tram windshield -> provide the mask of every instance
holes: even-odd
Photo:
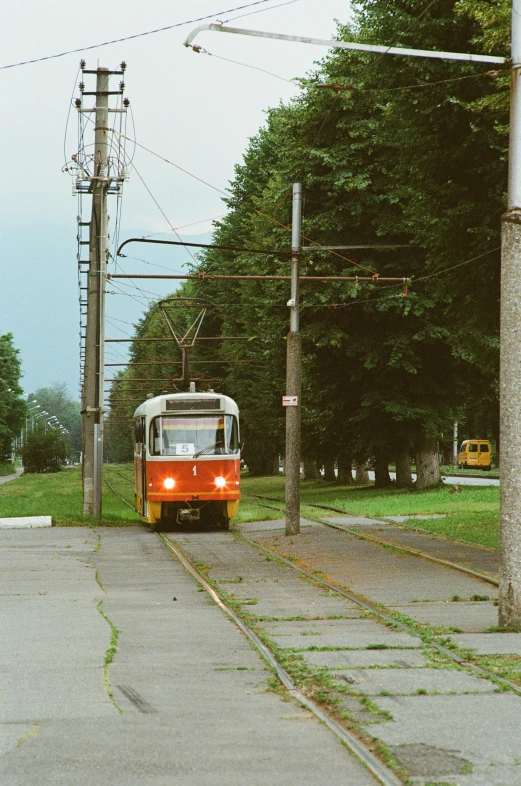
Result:
[[[194,456],[198,454],[213,455],[239,453],[237,419],[232,415],[186,415],[174,417],[157,417],[151,422],[149,451],[151,455],[174,456]]]

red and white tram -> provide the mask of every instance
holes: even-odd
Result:
[[[159,530],[164,526],[189,522],[219,525],[222,529],[228,529],[230,519],[237,515],[240,493],[239,411],[236,403],[229,397],[213,393],[179,393],[157,396],[142,403],[135,411],[135,508],[142,518]]]

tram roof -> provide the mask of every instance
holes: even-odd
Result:
[[[222,394],[211,392],[189,393],[180,393],[163,394],[146,400],[134,411],[134,417],[153,416],[162,414],[167,415],[173,415],[179,413],[226,413],[238,415],[238,406],[232,398]]]

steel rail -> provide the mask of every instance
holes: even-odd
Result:
[[[422,559],[436,563],[479,579],[494,586],[499,587],[499,581],[490,576],[465,567],[457,563],[430,555],[418,549],[398,545],[393,542],[375,536],[362,533],[345,525],[318,518],[317,522],[329,527],[351,534],[361,540],[372,542],[385,547],[389,547]],[[438,534],[425,529],[407,526],[401,527],[395,523],[387,520],[381,520],[387,525],[411,530],[416,529],[434,537]],[[340,513],[347,516],[346,512],[338,508],[310,503],[304,503],[311,507]],[[257,495],[248,495],[253,497],[279,503],[280,507],[274,509],[283,512],[283,502],[274,498]],[[465,543],[469,545],[479,547],[479,544]],[[450,541],[456,543],[457,541]]]
[[[243,540],[258,549],[267,553],[318,584],[331,590],[360,606],[374,615],[378,616],[391,625],[399,627],[411,635],[421,639],[428,646],[432,647],[452,660],[459,665],[472,670],[486,677],[497,681],[521,695],[521,687],[461,657],[448,648],[430,639],[425,641],[422,633],[400,620],[396,619],[382,611],[377,607],[359,597],[355,594],[344,589],[338,585],[318,577],[313,573],[298,566],[277,552],[239,533],[233,533],[236,538]]]
[[[359,740],[351,733],[343,728],[337,723],[314,702],[304,695],[295,685],[290,676],[280,664],[268,648],[251,628],[230,608],[224,603],[219,595],[198,571],[180,549],[162,534],[158,533],[158,537],[170,551],[174,554],[185,569],[204,588],[219,607],[240,629],[248,638],[275,672],[280,681],[292,697],[303,706],[309,710],[333,732],[365,765],[383,786],[401,786],[402,781],[388,768]]]
[[[234,537],[244,541],[255,548],[270,555],[295,571],[302,574],[317,584],[335,592],[368,611],[372,614],[381,618],[387,623],[400,628],[410,634],[424,641],[422,634],[411,626],[385,613],[381,609],[334,583],[321,578],[309,571],[298,566],[277,552],[235,531]],[[446,647],[429,639],[425,644],[432,647],[459,665],[469,669],[485,677],[496,681],[521,695],[521,687],[497,675],[462,658]],[[132,505],[127,501],[106,481],[112,491],[134,510]]]

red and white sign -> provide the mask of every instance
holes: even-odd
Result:
[[[299,404],[298,396],[283,396],[282,399],[282,406],[285,407],[297,407]]]

